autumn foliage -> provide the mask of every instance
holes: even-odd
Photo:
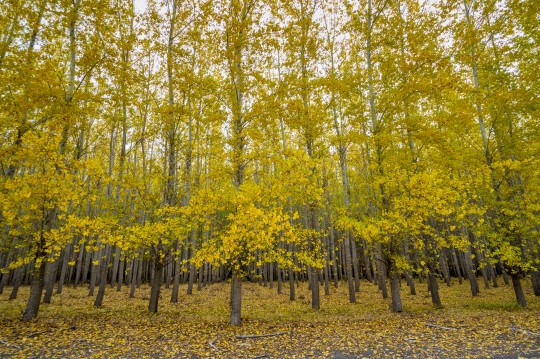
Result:
[[[157,313],[167,292],[172,303],[179,303],[181,290],[192,296],[195,287],[231,281],[230,324],[240,325],[242,303],[253,306],[243,295],[242,282],[259,282],[288,293],[290,302],[298,301],[297,282],[308,284],[310,306],[317,312],[332,304],[323,296],[345,281],[349,303],[359,302],[367,282],[375,283],[383,298],[391,297],[391,312],[408,312],[407,292],[414,296],[420,283],[427,283],[433,307],[447,306],[446,288],[458,284],[463,296],[478,296],[490,287],[511,286],[518,306],[536,305],[540,290],[540,103],[539,11],[535,1],[494,0],[476,1],[361,0],[357,1],[151,0],[145,1],[13,0],[0,3],[0,294],[9,288],[12,300],[23,287],[26,303],[22,318],[27,322],[37,317],[41,302],[50,303],[54,293],[61,294],[64,285],[87,287],[96,307],[102,306],[113,287],[133,298],[141,283],[149,283],[148,311]]]

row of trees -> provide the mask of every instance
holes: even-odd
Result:
[[[77,285],[89,280],[92,294],[97,286],[96,306],[101,306],[107,283],[119,286],[151,281],[150,311],[157,311],[162,283],[173,286],[171,301],[177,301],[180,282],[187,281],[190,294],[195,283],[231,278],[231,324],[241,322],[241,283],[246,278],[289,284],[291,300],[295,300],[294,279],[309,280],[314,309],[320,308],[319,284],[346,279],[351,303],[363,277],[377,282],[385,298],[389,280],[393,311],[402,311],[399,283],[403,277],[414,293],[414,278],[427,278],[434,305],[442,305],[438,293],[438,277],[449,283],[451,276],[470,280],[472,295],[479,294],[478,275],[496,287],[498,274],[511,279],[519,305],[527,306],[520,279],[530,275],[535,294],[540,296],[540,202],[540,149],[539,4],[514,0],[424,2],[417,0],[287,0],[260,2],[253,0],[149,0],[144,9],[136,9],[134,0],[11,0],[0,4],[0,201],[2,289],[12,283],[14,295],[22,282],[31,281],[31,291],[24,320],[36,317],[45,286],[45,301],[50,301],[55,281],[59,293],[66,281]]]

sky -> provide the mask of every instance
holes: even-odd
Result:
[[[136,0],[134,1],[135,11],[137,12],[141,12],[145,9],[147,2],[146,0]]]

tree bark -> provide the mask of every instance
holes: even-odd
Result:
[[[231,301],[230,324],[236,326],[241,325],[241,316],[242,284],[242,278],[236,275],[233,275],[231,286]]]
[[[180,281],[181,273],[180,275],[181,267],[181,258],[180,254],[176,254],[178,255],[178,257],[175,262],[175,269],[173,282],[173,286],[171,296],[171,301],[172,303],[176,303],[178,302],[178,298]]]
[[[162,263],[155,262],[154,267],[154,274],[151,285],[151,290],[148,311],[154,313],[158,312],[158,305],[161,287],[164,267]]]
[[[64,253],[60,275],[56,293],[59,294],[62,292],[63,286],[66,280],[66,275],[68,271],[69,263],[69,259],[71,255],[71,250],[72,246],[71,243],[68,243],[65,248]],[[69,277],[68,280],[69,282]]]
[[[402,305],[400,292],[399,281],[399,274],[397,273],[392,273],[391,278],[391,285],[392,307],[392,311],[395,312],[402,312]]]
[[[133,262],[131,278],[129,299],[130,298],[134,298],[135,294],[135,292],[138,280],[138,273],[140,270],[140,261],[134,258]]]
[[[319,310],[320,308],[320,295],[319,276],[318,271],[319,270],[314,267],[311,268],[311,272],[312,302],[312,309]]]
[[[523,289],[521,283],[521,277],[519,273],[512,273],[511,276],[512,283],[517,302],[520,306],[525,307],[527,307],[527,304]]]
[[[531,275],[531,282],[533,290],[535,296],[540,296],[540,271],[538,270],[534,271],[533,271]]]
[[[43,289],[45,272],[45,263],[41,263],[38,268],[34,268],[30,289],[30,295],[23,316],[22,321],[29,321],[37,317],[38,312],[41,300],[42,293]]]
[[[473,264],[471,258],[471,253],[470,246],[468,250],[464,255],[465,255],[465,264],[468,278],[470,283],[471,291],[472,296],[478,296],[480,292],[478,281],[475,273],[473,269]]]
[[[289,284],[290,297],[290,301],[295,301],[296,297],[294,281],[294,272],[292,268],[289,268],[288,270]]]
[[[101,258],[99,270],[100,270],[100,275],[98,291],[94,304],[94,307],[101,307],[104,297],[106,287],[107,279],[108,266],[111,249],[111,245],[107,244],[104,250],[104,256]]]
[[[276,268],[277,276],[277,294],[282,294],[282,288],[283,284],[282,277],[282,273],[283,271],[278,267]]]
[[[439,293],[439,289],[438,285],[437,276],[429,271],[428,276],[428,278],[431,296],[432,302],[435,307],[440,307],[442,306],[440,297]]]
[[[57,273],[58,265],[58,259],[52,262],[48,262],[45,266],[45,278],[44,282],[45,292],[43,299],[43,303],[50,304],[52,296],[54,290],[54,286]]]
[[[117,285],[117,291],[121,291],[122,286],[124,282],[124,276],[125,260],[126,259],[122,258],[119,264],[118,276]]]
[[[20,267],[16,268],[13,275],[12,284],[13,287],[9,297],[9,300],[15,300],[17,296],[18,292],[19,289],[22,283],[24,267],[20,266]]]

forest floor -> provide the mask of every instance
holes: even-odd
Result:
[[[243,289],[243,324],[237,327],[228,326],[228,295],[231,287],[225,283],[211,285],[189,296],[185,294],[186,286],[181,286],[179,303],[170,303],[170,289],[163,289],[158,314],[147,313],[149,287],[141,286],[132,300],[128,298],[129,288],[124,287],[120,292],[107,287],[103,308],[95,308],[86,288],[65,287],[62,294],[53,296],[51,304],[42,304],[37,320],[25,324],[20,320],[30,288],[20,288],[18,300],[8,301],[10,287],[0,297],[0,358],[85,358],[89,357],[124,358],[340,358],[540,358],[540,298],[534,297],[528,281],[523,281],[529,306],[526,310],[515,306],[512,286],[484,289],[478,297],[471,297],[468,281],[460,285],[456,282],[450,287],[440,286],[443,309],[433,309],[425,284],[418,284],[416,296],[410,295],[406,286],[402,286],[403,313],[390,313],[389,299],[383,300],[374,284],[363,282],[355,304],[349,304],[345,283],[337,289],[331,287],[331,295],[325,296],[321,287],[321,311],[311,310],[310,295],[304,283],[297,290],[297,301],[290,302],[286,285],[281,296],[275,290],[252,283],[245,283]],[[279,334],[275,336],[241,339],[238,335]]]

